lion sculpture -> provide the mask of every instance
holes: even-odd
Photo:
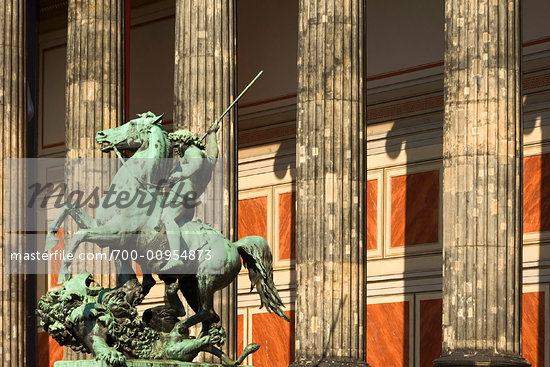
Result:
[[[184,323],[175,318],[163,317],[164,325],[152,326],[140,318],[135,306],[142,302],[141,286],[135,279],[127,281],[121,288],[111,289],[91,286],[93,279],[89,273],[82,273],[66,282],[62,286],[49,292],[40,299],[37,312],[40,317],[41,326],[62,346],[67,346],[75,351],[95,354],[96,360],[105,361],[109,366],[121,367],[126,365],[126,359],[169,359],[183,361],[191,361],[202,351],[210,353],[220,358],[224,364],[239,365],[247,355],[259,349],[259,344],[249,344],[237,361],[232,360],[215,346],[221,346],[225,341],[225,332],[220,326],[214,325],[206,335],[196,338],[190,337],[189,332]],[[169,332],[164,332],[157,329],[172,330]]]

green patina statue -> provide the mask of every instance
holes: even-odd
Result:
[[[182,361],[192,361],[200,351],[211,353],[221,358],[223,364],[239,365],[247,355],[257,350],[260,346],[252,343],[246,347],[237,361],[232,360],[215,346],[224,344],[226,334],[220,326],[212,327],[207,334],[198,338],[191,338],[187,327],[175,318],[165,318],[163,322],[171,325],[169,333],[156,330],[146,324],[139,316],[134,305],[140,297],[141,288],[137,281],[129,281],[122,287],[114,289],[105,289],[101,287],[90,287],[93,280],[89,273],[82,273],[67,281],[60,287],[47,293],[39,302],[37,312],[40,317],[42,327],[61,345],[68,346],[77,351],[94,354],[97,360],[104,361],[111,366],[125,366],[126,358],[143,359],[172,359]]]
[[[182,253],[180,228],[181,224],[189,222],[193,219],[195,206],[185,205],[190,193],[197,197],[203,194],[211,178],[218,155],[218,147],[216,139],[216,133],[219,128],[219,122],[215,122],[208,132],[206,148],[199,139],[188,130],[178,130],[168,135],[181,159],[177,167],[170,175],[169,184],[170,188],[169,193],[165,200],[172,205],[166,205],[162,211],[160,224],[166,228],[167,238],[171,252]],[[163,268],[162,271],[170,271],[185,265],[182,260],[171,257]],[[191,247],[197,241],[188,241],[186,248],[196,250],[197,246]],[[176,220],[180,221],[179,225]],[[206,149],[206,153],[202,150]]]
[[[86,272],[72,278],[69,269],[71,262],[68,258],[62,262],[59,279],[65,282],[63,286],[49,292],[40,300],[38,312],[43,326],[60,344],[91,353],[112,365],[122,365],[126,357],[151,359],[166,358],[190,362],[201,350],[219,356],[225,364],[240,364],[245,357],[260,347],[254,344],[248,345],[239,360],[233,361],[214,346],[224,343],[224,331],[218,324],[220,318],[213,308],[213,293],[227,286],[236,278],[243,264],[247,267],[252,286],[257,288],[262,306],[289,322],[273,281],[272,254],[264,237],[248,236],[233,243],[208,224],[193,220],[194,208],[181,205],[165,207],[160,199],[153,208],[140,206],[137,202],[118,206],[98,206],[94,217],[90,216],[76,204],[69,204],[63,207],[48,228],[46,250],[52,249],[57,243],[56,234],[67,216],[72,217],[80,228],[74,235],[66,252],[74,253],[81,242],[90,242],[111,250],[135,251],[142,254],[151,251],[171,252],[198,248],[210,254],[186,263],[179,259],[141,256],[134,259],[117,259],[117,285],[114,290],[90,287],[91,277]],[[180,130],[168,135],[161,126],[161,117],[148,112],[119,127],[98,132],[95,138],[105,152],[113,150],[122,158],[119,152],[128,150],[133,153],[122,165],[111,182],[111,187],[139,193],[146,197],[155,197],[158,189],[155,179],[169,173],[166,197],[176,203],[187,198],[189,191],[201,195],[212,175],[214,162],[218,154],[216,136],[219,126],[219,118],[206,133],[206,145],[189,131]],[[140,320],[135,307],[140,304],[155,283],[152,274],[159,274],[159,278],[165,282],[168,305],[147,309]],[[161,159],[170,157],[174,149],[181,158],[175,168],[165,166]],[[186,314],[177,292],[182,294],[195,314],[180,320]],[[143,270],[143,282],[139,284],[130,260],[135,260]],[[188,329],[198,323],[202,323],[202,330],[196,338],[189,337]]]

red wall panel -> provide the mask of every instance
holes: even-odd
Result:
[[[378,187],[378,180],[368,180],[367,183],[367,243],[367,250],[373,250],[377,248],[377,215],[378,207],[377,203],[378,195],[377,191]]]
[[[244,330],[243,315],[238,315],[237,318],[237,357],[238,355],[239,357],[243,350]]]
[[[256,367],[286,367],[294,361],[294,347],[295,343],[294,336],[294,311],[287,311],[286,313],[292,322],[288,322],[271,313],[257,313],[252,315],[252,342],[260,344],[261,348],[252,355],[252,364]]]
[[[371,367],[385,366],[400,367],[409,367],[409,332],[410,328],[409,311],[409,302],[392,302],[394,303],[371,304],[367,306],[367,361]]]
[[[550,230],[550,154],[524,157],[523,201],[523,231],[524,233]]]
[[[238,238],[240,239],[247,236],[254,235],[262,236],[267,239],[267,196],[239,200],[238,207]]]
[[[278,213],[279,217],[279,260],[295,259],[295,218],[296,214],[295,209],[295,192],[290,192],[288,193],[283,193],[279,195],[279,209]]]
[[[432,243],[438,242],[439,202],[439,170],[391,177],[391,247],[401,247],[409,245]]]
[[[522,338],[523,354],[524,358],[532,364],[532,367],[544,367],[545,349],[545,303],[544,292],[531,292],[523,294],[522,315]]]
[[[419,339],[420,337],[419,344],[420,345],[419,352],[420,367],[433,367],[433,361],[441,355],[442,331],[442,299],[434,299],[432,300],[421,300],[420,302]]]
[[[38,367],[53,367],[55,361],[63,360],[63,348],[51,337],[45,332],[39,332],[37,336],[38,348],[38,353],[37,357]]]
[[[58,274],[61,267],[61,260],[59,256],[55,257],[55,255],[50,262],[50,267],[49,271],[51,275],[50,280],[50,287],[52,288],[57,287],[58,278]],[[55,236],[58,240],[58,244],[49,252],[61,251],[60,252],[64,250],[64,232],[63,228],[60,228]]]

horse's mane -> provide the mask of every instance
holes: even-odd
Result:
[[[172,156],[171,142],[169,138],[169,134],[168,133],[161,124],[160,122],[155,122],[150,125],[147,129],[147,131],[151,131],[153,127],[158,127],[160,130],[161,135],[163,140],[165,152],[163,152],[164,156],[168,158]],[[146,140],[138,150],[142,151],[148,149],[149,147],[150,142]]]

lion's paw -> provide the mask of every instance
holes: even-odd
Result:
[[[211,345],[216,345],[221,347],[225,342],[226,336],[226,334],[224,330],[221,326],[217,325],[213,325],[209,331],[208,333],[209,341]]]
[[[112,348],[106,348],[100,352],[96,357],[97,360],[104,361],[110,366],[115,367],[126,367],[126,359],[124,355],[118,351]]]

